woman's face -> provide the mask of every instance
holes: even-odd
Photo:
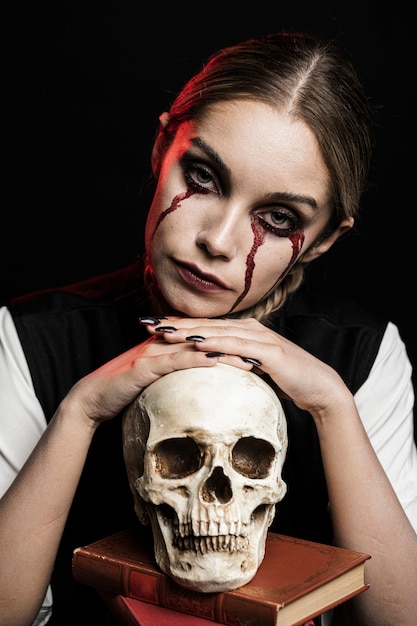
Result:
[[[315,137],[306,125],[263,103],[247,100],[239,100],[213,105],[200,122],[185,122],[179,128],[172,144],[157,165],[159,171],[156,191],[146,225],[146,248],[150,265],[162,295],[172,309],[192,317],[216,317],[251,307],[274,289],[301,255],[309,261],[307,252],[323,230],[330,217],[328,173],[321,156]],[[310,250],[311,258],[320,254],[338,237],[339,232],[328,242]]]

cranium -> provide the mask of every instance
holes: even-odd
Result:
[[[287,448],[286,419],[280,402],[272,388],[256,374],[223,364],[212,367],[182,370],[163,376],[144,390],[125,412],[123,428],[123,442],[126,468],[138,518],[144,525],[151,521],[156,561],[161,569],[184,587],[200,591],[215,592],[233,589],[241,586],[253,578],[264,556],[267,531],[273,519],[276,505],[286,494],[286,485],[281,476]]]

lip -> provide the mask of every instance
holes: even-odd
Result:
[[[205,272],[199,269],[197,266],[183,262],[175,261],[175,264],[178,272],[183,281],[189,286],[199,291],[210,292],[217,292],[229,290],[228,286],[216,276],[210,273]]]

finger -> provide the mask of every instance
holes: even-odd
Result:
[[[182,322],[174,322],[170,320],[168,323],[161,324],[148,330],[154,336],[162,337],[167,343],[175,343],[187,341],[203,341],[213,337],[221,337],[232,336],[239,338],[264,342],[273,341],[278,335],[257,322],[253,323],[248,322],[239,325],[231,323],[227,324],[218,322],[214,323],[210,320],[204,325],[190,325],[189,320],[186,326],[182,326]]]
[[[203,329],[207,328],[214,332],[220,333],[230,333],[233,328],[235,333],[245,329],[251,329],[266,330],[265,326],[261,325],[258,321],[251,318],[239,320],[223,318],[189,318],[170,316],[164,318],[140,318],[147,322],[155,321],[155,323],[147,324],[149,332],[154,333],[173,332],[200,328]]]

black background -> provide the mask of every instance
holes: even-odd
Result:
[[[144,185],[149,173],[149,155],[159,113],[167,108],[174,94],[213,50],[244,38],[286,28],[305,31],[335,39],[350,52],[377,113],[376,147],[369,187],[356,228],[311,267],[311,279],[328,290],[349,295],[370,307],[385,311],[399,327],[413,363],[417,360],[417,348],[414,330],[416,171],[416,34],[412,9],[397,3],[370,3],[312,2],[301,7],[298,3],[262,2],[157,3],[127,2],[15,2],[3,14],[2,27],[5,46],[2,107],[3,162],[0,302],[27,291],[64,284],[119,267],[134,260],[142,245],[142,229],[148,200]]]

